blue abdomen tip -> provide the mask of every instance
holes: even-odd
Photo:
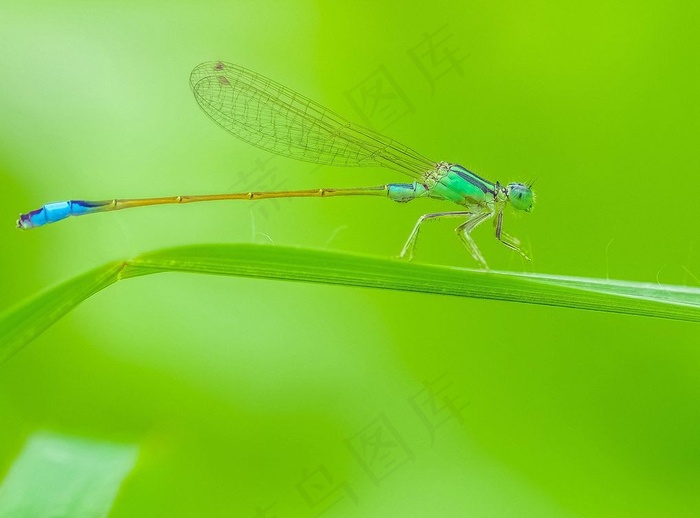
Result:
[[[73,200],[69,201],[57,202],[47,204],[38,209],[25,214],[21,214],[17,222],[17,227],[23,229],[28,229],[38,227],[61,220],[73,215],[76,216],[94,212],[94,210],[106,204],[102,203],[87,202],[80,200]]]

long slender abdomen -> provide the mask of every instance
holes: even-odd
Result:
[[[29,229],[39,227],[65,219],[71,216],[78,216],[100,212],[156,205],[171,204],[181,204],[220,200],[245,200],[252,201],[272,198],[303,197],[370,196],[388,196],[391,191],[391,183],[377,186],[356,188],[325,188],[289,191],[267,192],[250,192],[203,195],[174,196],[153,198],[131,199],[119,199],[96,201],[72,200],[47,204],[36,210],[21,215],[17,221],[17,227],[21,229]],[[409,187],[413,184],[401,184],[403,192],[401,201],[408,201],[407,197],[416,191]]]

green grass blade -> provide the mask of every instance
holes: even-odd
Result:
[[[120,271],[124,265],[123,261],[118,263],[110,263],[81,275],[37,295],[19,304],[0,315],[0,365],[8,359],[81,302],[118,280]]]
[[[494,271],[488,271],[410,263],[404,261],[307,249],[250,245],[205,245],[169,249],[145,254],[128,262],[122,276],[144,274],[156,271],[181,271],[367,287],[548,305],[700,322],[700,289],[666,285]]]
[[[107,517],[123,481],[132,470],[137,460],[138,450],[135,445],[91,440],[39,431],[30,435],[23,449],[0,485],[0,517],[40,517],[59,516],[82,517]]]
[[[7,359],[80,302],[119,279],[164,272],[189,272],[376,288],[546,305],[700,322],[700,289],[695,288],[581,278],[486,271],[418,264],[389,259],[308,249],[239,244],[187,246],[147,253],[125,262],[111,263],[58,286],[6,312],[0,319],[0,364]]]

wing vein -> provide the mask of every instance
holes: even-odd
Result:
[[[332,111],[292,90],[261,75],[236,65],[222,62],[207,62],[196,66],[191,75],[190,84],[197,101],[208,116],[228,132],[250,144],[282,156],[323,165],[346,166],[380,166],[396,170],[415,178],[422,178],[425,172],[434,169],[435,163],[409,148],[372,130],[350,122]]]

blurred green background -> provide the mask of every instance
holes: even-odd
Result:
[[[363,124],[369,125],[437,160],[456,161],[494,181],[536,181],[537,203],[532,215],[508,214],[505,227],[533,252],[529,264],[495,242],[487,225],[474,234],[492,268],[698,286],[700,277],[698,119],[698,4],[694,2],[356,2],[347,8],[335,1],[0,2],[0,309],[101,264],[167,246],[220,242],[269,242],[385,256],[396,256],[419,214],[448,207],[429,199],[401,205],[380,199],[281,200],[151,208],[80,218],[25,233],[13,228],[17,214],[55,200],[153,196],[250,190],[356,186],[407,180],[389,170],[324,168],[269,155],[226,134],[200,111],[188,87],[189,71],[201,61],[224,59],[260,72]],[[113,516],[700,516],[700,332],[697,324],[478,300],[230,278],[167,274],[120,282],[88,300],[0,369],[0,500],[24,497],[50,508],[67,493],[68,479],[86,465],[85,478],[107,487],[100,511]],[[416,252],[419,261],[475,268],[447,222],[428,226]],[[62,443],[70,453],[52,478],[48,465]],[[21,465],[46,477],[21,479]]]

